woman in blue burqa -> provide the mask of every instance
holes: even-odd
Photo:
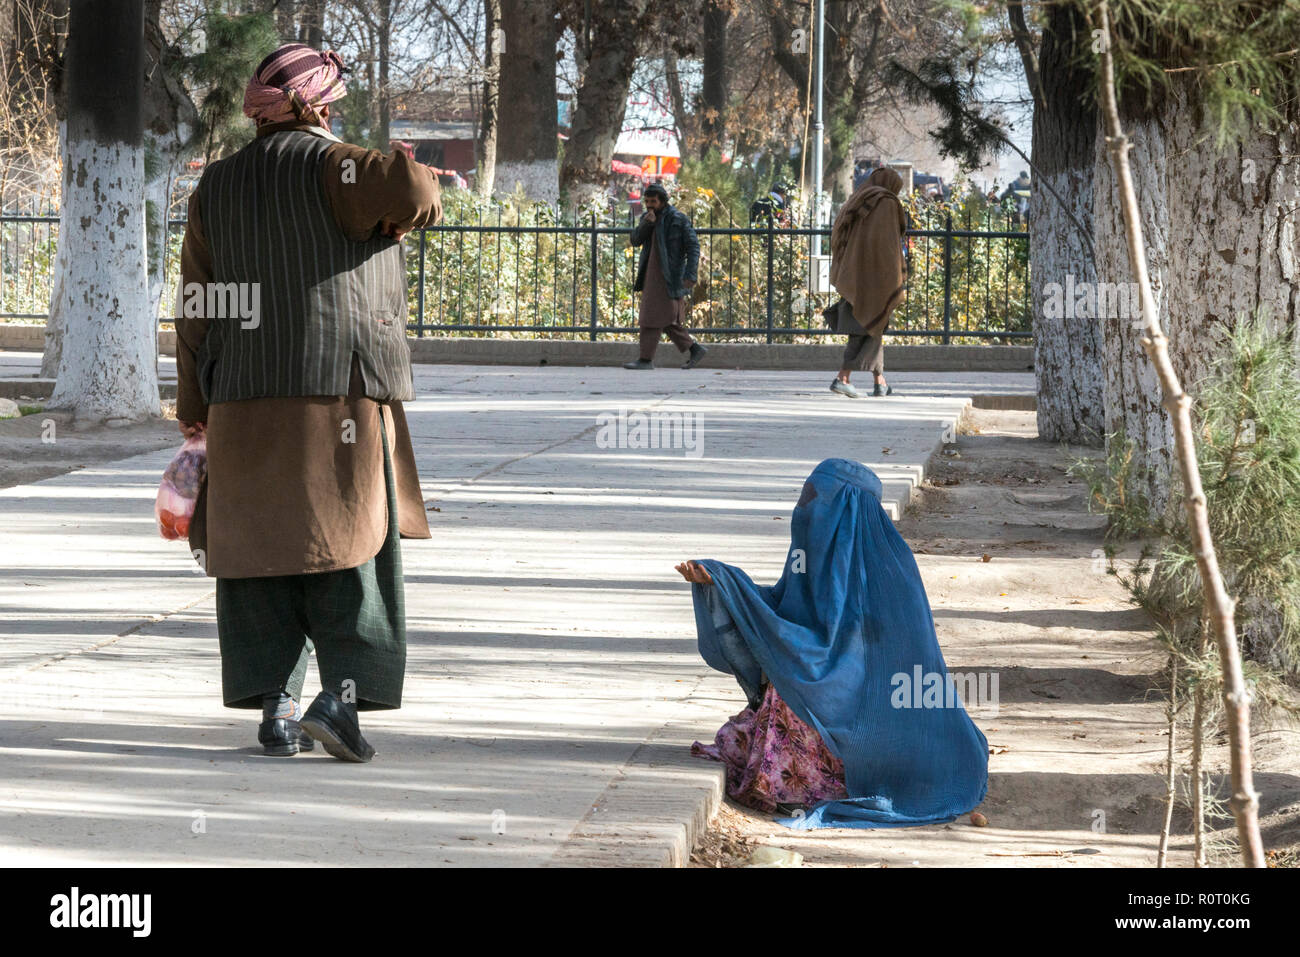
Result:
[[[721,728],[713,745],[694,744],[693,753],[725,762],[728,794],[739,803],[767,812],[797,813],[781,822],[797,828],[905,826],[947,822],[981,804],[987,789],[987,741],[967,713],[947,674],[924,587],[913,555],[880,504],[881,482],[869,468],[846,459],[827,459],[809,475],[791,519],[791,545],[782,578],[772,587],[756,585],[742,569],[713,560],[689,561],[676,567],[692,585],[700,652],[710,667],[735,676],[750,705]]]

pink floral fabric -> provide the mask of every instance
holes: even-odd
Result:
[[[847,798],[843,764],[826,746],[818,733],[795,715],[781,699],[769,682],[757,712],[748,707],[721,727],[712,746],[694,742],[692,755],[724,762],[727,795],[744,806],[769,813],[777,811],[777,804],[809,806],[822,801]]]

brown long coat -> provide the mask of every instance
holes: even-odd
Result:
[[[900,175],[887,167],[874,171],[864,184],[845,202],[833,225],[831,242],[832,250],[831,282],[842,297],[850,304],[852,315],[864,334],[875,336],[882,334],[892,311],[902,300],[905,293],[906,274],[901,242],[907,227],[906,214],[897,195],[903,184]]]
[[[207,330],[207,320],[177,318],[178,419],[207,423],[208,477],[191,529],[190,541],[210,577],[244,578],[320,572],[358,566],[379,552],[388,524],[379,418],[385,422],[397,487],[400,532],[406,538],[431,538],[403,406],[400,402],[382,404],[364,397],[355,367],[349,396],[253,399],[204,406],[196,374],[196,357]],[[339,142],[327,151],[320,181],[340,229],[352,239],[365,239],[384,221],[400,232],[434,223],[441,218],[440,191],[432,172],[398,152],[390,155]],[[212,257],[204,235],[197,195],[191,197],[187,229],[182,251],[182,284],[214,282]],[[320,130],[304,123],[282,123],[259,128],[258,136],[289,129]],[[355,161],[355,177],[343,177],[344,160]]]
[[[677,324],[684,324],[686,315],[685,298],[670,298],[668,294],[667,283],[659,256],[658,243],[652,240],[648,244],[650,249],[638,316],[639,327],[648,328],[662,328]]]

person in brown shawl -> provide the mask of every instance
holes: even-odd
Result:
[[[898,194],[904,184],[899,174],[890,168],[877,168],[843,205],[834,223],[831,237],[832,259],[830,280],[842,298],[826,314],[832,331],[849,336],[837,378],[831,382],[830,390],[855,399],[861,395],[849,381],[854,368],[873,372],[875,384],[874,396],[893,394],[883,375],[883,336],[892,312],[905,296],[906,273],[902,243],[908,220]]]
[[[206,433],[208,468],[190,530],[191,548],[207,575],[215,579],[224,704],[232,708],[263,709],[258,738],[267,754],[286,756],[313,748],[313,737],[340,760],[369,761],[375,751],[360,734],[357,711],[400,707],[407,643],[399,538],[430,538],[403,402],[414,397],[406,324],[406,276],[400,238],[406,232],[441,219],[440,189],[431,171],[399,151],[389,155],[343,143],[329,132],[329,103],[345,94],[338,55],[291,43],[267,56],[248,85],[243,109],[258,124],[254,141],[231,156],[208,165],[191,199],[182,253],[182,286],[177,318],[178,416],[183,434]],[[304,715],[299,702],[313,645],[323,689]],[[230,310],[231,293],[257,309]]]

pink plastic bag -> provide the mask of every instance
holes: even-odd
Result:
[[[187,439],[164,472],[155,503],[155,514],[161,536],[169,540],[186,539],[200,489],[206,474],[206,438],[200,433]]]

